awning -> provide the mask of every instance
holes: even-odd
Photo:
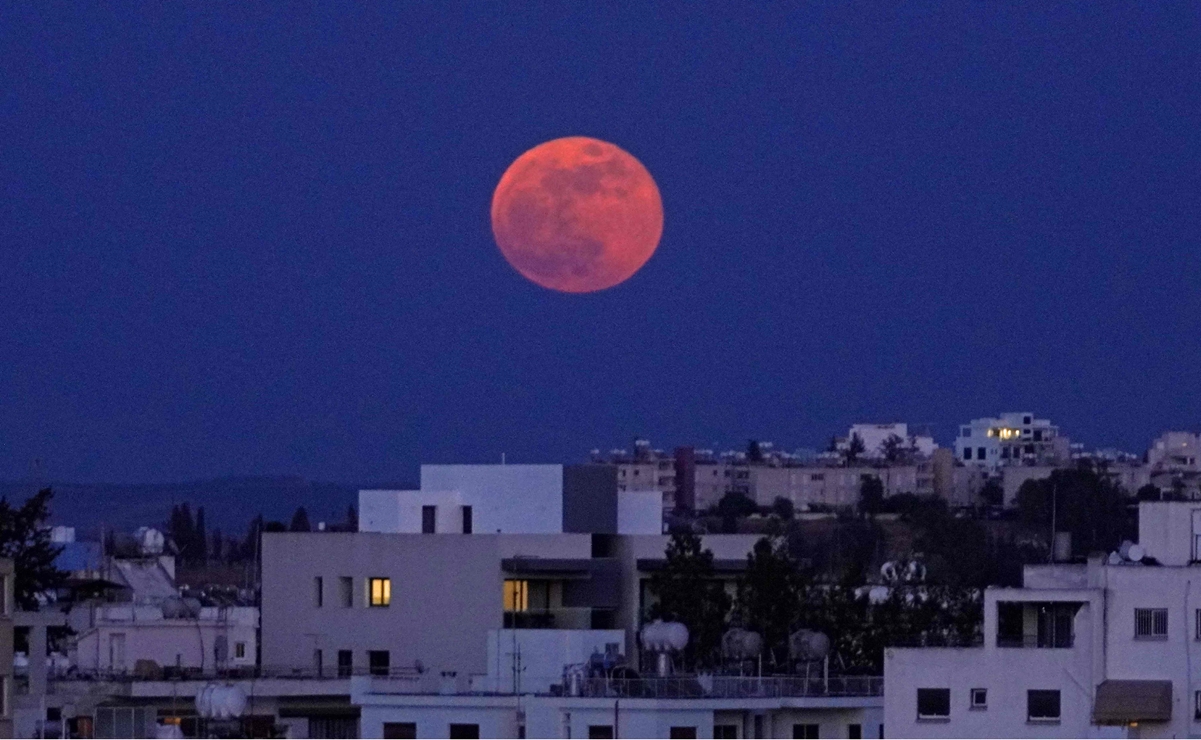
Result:
[[[1172,696],[1172,682],[1164,680],[1105,680],[1097,688],[1092,723],[1099,725],[1128,724],[1134,722],[1168,722],[1171,718]]]
[[[505,573],[517,575],[542,576],[555,576],[565,578],[589,578],[595,565],[591,559],[567,558],[516,557],[502,559],[501,567]]]

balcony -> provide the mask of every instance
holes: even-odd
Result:
[[[997,601],[997,624],[996,647],[1005,648],[1070,649],[1074,644],[1074,622],[1077,611],[1084,605],[1080,602],[1011,602]]]
[[[532,609],[521,611],[504,611],[502,628],[507,629],[609,629],[613,622],[613,609],[586,607],[558,607],[556,608]]]

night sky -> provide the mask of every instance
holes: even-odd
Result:
[[[788,449],[819,446],[857,420],[925,423],[947,445],[960,422],[1009,410],[1033,410],[1085,444],[1142,451],[1161,430],[1201,425],[1201,3],[797,3],[647,4],[641,14],[616,3],[293,3],[31,3],[0,8],[0,478],[24,478],[37,457],[52,480],[125,482],[172,481],[223,475],[292,473],[328,481],[415,480],[419,462],[571,462],[646,435],[659,446],[743,447],[752,436]],[[638,157],[656,179],[665,205],[664,238],[646,267],[624,284],[596,294],[562,295],[529,283],[505,263],[490,234],[489,201],[501,173],[525,149],[570,134],[607,139]]]

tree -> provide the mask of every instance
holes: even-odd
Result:
[[[1004,490],[999,481],[994,478],[990,478],[981,489],[979,496],[984,505],[992,507],[1001,507],[1004,503]]]
[[[897,434],[891,434],[884,439],[880,446],[881,451],[888,462],[893,463],[900,461],[906,456],[908,449],[905,440]]]
[[[696,669],[718,665],[721,640],[731,606],[731,600],[722,583],[715,577],[712,551],[702,548],[701,538],[692,532],[676,532],[671,535],[665,553],[665,564],[663,569],[652,574],[648,584],[649,592],[656,600],[648,610],[648,618],[682,622],[688,628],[690,637],[684,656],[685,662]]]
[[[49,528],[46,524],[49,517],[49,503],[53,496],[52,488],[44,488],[17,507],[13,507],[5,497],[0,497],[0,557],[13,559],[15,573],[13,594],[15,602],[23,609],[32,610],[39,607],[38,594],[57,588],[64,582],[67,574],[55,567],[55,560],[63,548],[52,545]]]
[[[207,564],[208,558],[208,540],[206,528],[204,507],[202,506],[197,509],[193,539],[192,550],[193,548],[195,562],[203,564]]]
[[[311,527],[310,522],[305,508],[301,506],[294,512],[289,529],[293,532],[311,532]]]
[[[1161,489],[1153,484],[1148,483],[1137,490],[1136,497],[1138,501],[1155,501],[1162,500],[1162,493]]]
[[[747,461],[751,463],[762,463],[764,460],[764,456],[759,441],[753,439],[748,441],[747,452]]]
[[[354,506],[350,505],[348,508],[346,518],[346,531],[351,532],[358,532],[358,519],[357,512]]]
[[[790,555],[783,539],[764,537],[757,542],[748,556],[747,569],[738,582],[735,614],[739,622],[747,628],[759,633],[762,637],[767,665],[777,669],[785,667],[788,662],[788,640],[793,628],[797,612],[800,589],[800,575],[796,564]]]
[[[884,498],[884,487],[880,477],[873,475],[863,474],[861,478],[859,497],[859,512],[865,515],[873,516],[881,510]]]
[[[865,452],[865,444],[862,439],[857,433],[853,433],[850,438],[846,447],[843,451],[843,455],[846,466],[850,467],[855,464],[859,456]]]
[[[1124,539],[1137,539],[1137,515],[1127,508],[1127,497],[1109,478],[1089,469],[1054,470],[1049,478],[1024,482],[1018,491],[1016,499],[1020,517],[1029,524],[1035,525],[1049,536],[1053,519],[1056,531],[1072,533],[1073,550],[1077,552],[1110,551],[1116,549]]]
[[[758,505],[744,493],[735,491],[729,491],[720,500],[714,510],[722,519],[724,532],[733,533],[736,529],[736,520],[748,517],[758,511]]]
[[[795,512],[795,508],[793,503],[790,499],[783,497],[776,497],[773,502],[772,506],[772,510],[774,514],[784,521],[788,521],[793,519]]]

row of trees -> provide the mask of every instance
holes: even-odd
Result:
[[[649,588],[656,601],[650,606],[648,618],[680,621],[688,627],[691,637],[683,657],[686,665],[696,670],[713,670],[722,666],[721,635],[734,626],[759,632],[763,639],[763,665],[768,672],[790,671],[789,635],[802,628],[824,632],[831,638],[836,665],[847,672],[877,674],[883,670],[883,650],[890,645],[915,644],[968,644],[979,636],[981,621],[981,589],[936,583],[893,588],[886,598],[873,600],[861,580],[822,581],[793,557],[788,541],[782,537],[763,537],[748,555],[747,567],[730,588],[714,574],[712,551],[703,549],[700,536],[690,533],[674,533],[666,551],[666,567],[652,577]]]
[[[166,525],[166,535],[174,543],[181,565],[192,566],[222,563],[238,563],[253,560],[257,555],[258,539],[261,532],[307,532],[313,529],[307,510],[303,506],[296,509],[288,525],[278,521],[265,520],[261,514],[255,517],[249,524],[245,536],[240,538],[225,536],[220,529],[214,529],[211,534],[207,533],[204,507],[198,507],[194,516],[188,502],[173,507]],[[347,511],[345,520],[327,527],[332,531],[357,531],[357,512],[351,505]]]

